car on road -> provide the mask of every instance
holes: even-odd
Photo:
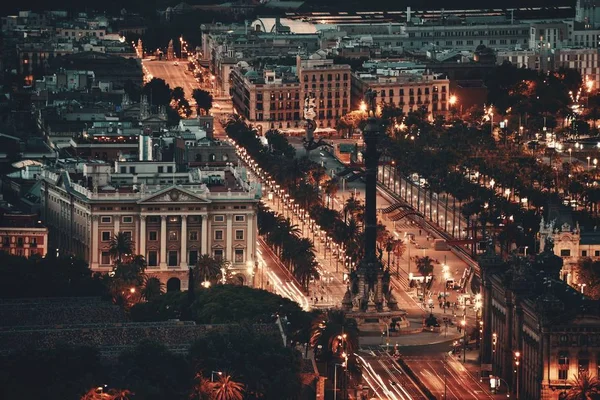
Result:
[[[176,60],[173,64],[173,65],[178,66],[179,64]]]

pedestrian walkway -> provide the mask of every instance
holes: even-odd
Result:
[[[413,320],[409,328],[410,332],[406,334],[392,335],[388,338],[386,334],[378,336],[361,336],[359,339],[359,346],[368,348],[370,347],[377,346],[385,348],[393,347],[397,344],[399,347],[408,346],[421,346],[430,345],[448,342],[449,344],[448,350],[450,350],[450,344],[454,341],[459,339],[463,336],[455,331],[453,332],[434,332],[422,331],[422,325],[412,326],[414,322],[418,322]]]

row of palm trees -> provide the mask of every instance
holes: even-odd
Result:
[[[340,213],[323,205],[322,195],[327,193],[332,195],[336,192],[337,178],[327,178],[327,173],[323,167],[305,157],[295,159],[295,152],[284,135],[277,131],[270,131],[266,133],[269,138],[269,147],[263,146],[257,136],[257,132],[242,119],[235,115],[227,123],[225,127],[227,134],[257,162],[261,169],[267,172],[277,184],[285,190],[304,211],[305,209],[321,228],[338,243],[345,243],[353,241],[358,224],[351,226],[345,223]],[[348,210],[354,210],[351,205]],[[357,254],[347,254],[354,257]]]
[[[213,374],[218,376],[218,380],[209,379],[200,372],[196,374],[194,384],[190,398],[201,400],[243,400],[245,389],[245,384],[236,381],[229,375],[221,373]],[[79,399],[83,400],[134,400],[136,394],[127,389],[106,388],[104,385],[91,389]]]
[[[266,133],[270,147],[263,146],[257,137],[257,133],[239,117],[235,116],[226,123],[227,134],[256,161],[262,170],[267,172],[280,187],[284,188],[300,207],[308,212],[311,217],[334,243],[343,244],[345,255],[356,263],[363,255],[363,236],[361,224],[365,206],[353,195],[345,202],[341,213],[333,208],[333,200],[339,189],[339,181],[337,177],[328,178],[325,169],[320,165],[306,158],[295,158],[295,152],[285,136],[279,132],[272,130]],[[297,245],[289,245],[290,249],[284,251],[287,245],[280,247],[284,244],[283,233],[271,230],[274,226],[289,229],[284,220],[277,222],[275,217],[263,217],[261,221],[266,224],[262,231],[270,236],[268,242],[276,247],[280,256],[289,264],[293,262],[289,257],[309,249],[308,243],[300,241]],[[380,240],[380,247],[388,252],[388,265],[391,251],[398,250],[401,256],[403,247],[400,242],[390,239],[391,233]],[[302,265],[299,273],[303,281],[311,270],[311,256],[298,261]]]
[[[291,223],[290,219],[286,218],[281,215],[267,209],[260,204],[257,211],[257,219],[259,234],[264,237],[268,245],[272,247],[282,262],[296,278],[305,290],[308,290],[308,286],[311,279],[318,279],[319,275],[317,267],[318,263],[316,260],[314,244],[310,239],[301,237],[301,232],[298,226]]]

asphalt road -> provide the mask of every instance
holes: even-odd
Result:
[[[258,253],[259,267],[254,278],[254,287],[261,288],[270,291],[297,302],[304,310],[309,310],[310,306],[309,302],[306,296],[302,291],[299,284],[295,280],[288,270],[283,266],[281,262],[277,257],[260,238],[258,241]]]
[[[169,85],[171,89],[178,87],[182,87],[184,90],[186,98],[191,104],[194,104],[193,100],[191,96],[194,89],[201,88],[190,71],[187,70],[187,61],[180,61],[176,66],[174,61],[143,60],[143,65],[147,78],[154,77],[162,79]]]
[[[458,360],[451,357],[442,357],[438,356],[407,356],[403,358],[407,364],[418,376],[421,380],[438,399],[463,400],[472,399],[476,400],[491,399],[493,398],[486,392],[481,383],[472,376],[462,365]]]
[[[363,382],[369,386],[369,399],[373,398],[381,400],[419,400],[427,398],[421,392],[415,384],[392,357],[383,350],[377,349],[375,350],[360,350],[358,358],[363,370]]]

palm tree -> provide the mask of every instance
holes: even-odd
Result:
[[[194,384],[190,398],[201,400],[213,400],[213,394],[215,390],[215,383],[203,376],[204,375],[200,372],[196,374]]]
[[[301,284],[304,289],[308,291],[308,284],[311,278],[318,278],[319,274],[317,267],[318,263],[315,259],[314,253],[302,253],[293,261],[294,267],[294,275],[298,280]]]
[[[214,384],[213,400],[243,400],[244,394],[245,389],[244,384],[235,381],[228,375],[224,375],[219,377],[219,381]]]
[[[160,296],[164,291],[164,285],[157,277],[144,275],[144,279],[143,286],[141,290],[141,297],[147,301],[150,301]]]
[[[118,232],[111,240],[109,246],[109,254],[114,258],[116,258],[118,264],[120,264],[122,260],[123,256],[127,256],[132,254],[134,247],[134,243],[130,235],[123,232]]]
[[[344,352],[348,355],[353,354],[358,347],[358,328],[356,320],[347,318],[344,312],[340,310],[332,310],[327,311],[325,315],[318,316],[313,322],[311,332],[310,344],[314,350],[321,349],[322,354],[327,358],[332,357],[342,358]]]
[[[600,398],[600,382],[596,376],[592,376],[587,372],[581,372],[570,381],[571,389],[567,393],[563,400],[594,400]]]
[[[429,276],[433,271],[434,265],[434,260],[432,259],[428,256],[423,256],[425,257],[416,257],[416,266],[417,270],[421,273],[422,276]]]
[[[131,399],[131,395],[134,395],[134,393],[127,389],[112,389],[110,390],[109,391],[109,396],[110,394],[112,400],[129,400]]]
[[[222,272],[223,262],[212,257],[206,254],[202,254],[198,259],[195,268],[194,275],[197,281],[198,285],[204,281],[216,281]]]
[[[348,222],[347,221],[348,216],[354,216],[360,213],[362,206],[360,201],[353,196],[350,197],[350,198],[346,200],[343,211],[344,215],[344,222]]]

